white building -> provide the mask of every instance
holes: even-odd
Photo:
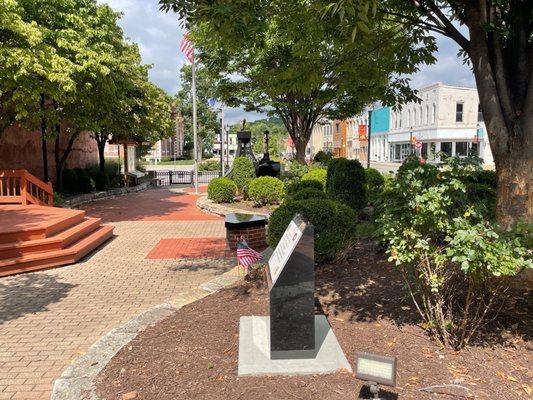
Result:
[[[375,161],[384,161],[401,162],[412,152],[431,161],[439,161],[439,153],[445,153],[451,156],[465,157],[471,155],[476,155],[483,159],[485,164],[494,164],[481,112],[477,90],[473,88],[456,87],[437,83],[430,86],[420,89],[418,95],[421,103],[410,103],[402,106],[401,110],[390,109],[390,125],[385,144],[383,135],[371,139],[371,159]]]

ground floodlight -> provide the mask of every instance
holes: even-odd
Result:
[[[379,398],[379,388],[378,384],[381,384],[394,387],[396,382],[396,367],[397,361],[396,357],[390,357],[364,352],[356,352],[356,378],[367,381],[370,387],[370,390],[376,400]]]

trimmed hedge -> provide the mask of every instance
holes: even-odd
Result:
[[[250,181],[256,177],[255,168],[252,161],[247,157],[240,156],[242,157],[236,157],[233,164],[233,169],[231,175],[232,180],[234,181],[237,186],[238,190],[241,194],[246,195]]]
[[[289,184],[286,188],[286,192],[288,196],[293,195],[297,192],[304,189],[309,188],[311,188],[319,190],[323,190],[323,187],[321,183],[317,181],[313,180],[308,180],[306,181],[302,181]]]
[[[355,160],[349,160],[345,158],[334,158],[331,162],[327,171],[327,178],[326,191],[332,198],[343,202],[351,207],[355,210],[360,210],[367,205],[366,184],[365,171],[359,161]]]
[[[237,187],[235,183],[230,179],[226,177],[220,177],[211,180],[208,186],[208,199],[209,199],[217,203],[229,203],[233,202],[235,196],[237,191]]]
[[[319,198],[320,199],[326,199],[327,197],[326,193],[322,190],[321,190],[314,188],[303,188],[292,195],[291,200],[303,200]]]
[[[349,207],[342,203],[332,200],[315,198],[306,200],[292,201],[282,205],[274,211],[269,219],[268,232],[268,245],[274,248],[277,245],[289,223],[296,214],[301,214],[305,217],[314,225],[315,239],[314,245],[315,251],[315,257],[318,261],[323,260],[331,259],[344,250],[354,237],[356,232],[357,220],[356,213]]]
[[[325,169],[314,169],[306,173],[301,177],[301,181],[317,181],[321,183],[322,187],[322,189],[324,189],[326,185],[327,175],[327,170]]]
[[[284,185],[282,181],[274,177],[268,176],[263,176],[250,181],[248,188],[248,195],[251,200],[260,205],[279,204],[285,195]]]
[[[332,159],[333,158],[331,154],[323,151],[318,151],[314,157],[314,162],[315,162],[327,165]]]

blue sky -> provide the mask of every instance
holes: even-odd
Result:
[[[143,62],[154,65],[150,72],[150,79],[155,83],[171,94],[176,93],[180,86],[179,77],[179,71],[184,63],[188,62],[185,57],[179,51],[179,46],[183,33],[176,15],[172,13],[165,14],[158,9],[157,0],[99,0],[108,4],[114,9],[122,12],[123,16],[119,23],[130,41],[136,42],[139,46]],[[470,69],[462,64],[462,60],[457,57],[458,48],[452,40],[442,37],[438,37],[439,52],[437,54],[437,63],[427,67],[422,67],[421,71],[411,77],[413,87],[418,88],[437,82],[453,85],[475,87],[474,79]],[[227,123],[233,123],[245,117],[249,120],[254,120],[263,116],[259,114],[246,113],[239,109],[230,109],[226,111]]]

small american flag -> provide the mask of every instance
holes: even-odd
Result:
[[[190,33],[186,32],[183,37],[180,47],[181,52],[185,55],[190,62],[193,63],[194,59],[194,49],[192,43],[189,39],[189,34]]]
[[[237,257],[239,264],[243,266],[247,270],[249,266],[258,261],[263,259],[262,254],[250,248],[245,241],[239,241],[237,244]]]

